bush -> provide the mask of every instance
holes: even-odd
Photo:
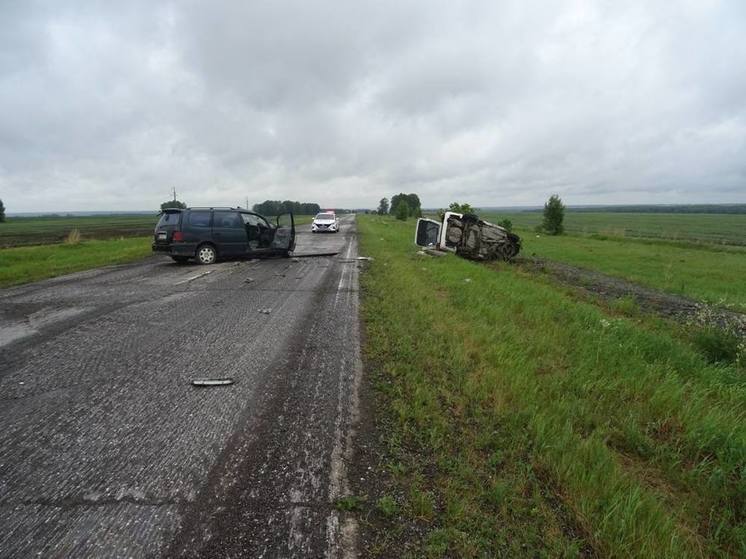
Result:
[[[512,222],[511,220],[507,218],[497,222],[497,225],[501,227],[510,232],[511,232],[513,227]]]
[[[558,195],[557,194],[551,196],[547,202],[545,203],[542,223],[540,227],[542,231],[550,235],[558,235],[562,234],[564,230],[563,226],[564,212],[565,207]]]
[[[394,209],[394,212],[396,219],[404,221],[408,218],[410,213],[410,209],[407,201],[402,199],[398,201],[397,205]]]
[[[73,228],[69,233],[66,238],[64,242],[69,245],[78,245],[81,241],[81,235],[79,229]]]
[[[705,356],[710,361],[714,363],[722,362],[729,363],[736,363],[739,358],[740,347],[739,346],[741,341],[738,335],[732,332],[715,327],[707,327],[695,331],[693,338],[694,343],[697,347]]]

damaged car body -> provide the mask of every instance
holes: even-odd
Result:
[[[442,222],[426,218],[418,218],[415,236],[415,244],[421,247],[453,252],[462,257],[474,260],[500,260],[509,261],[519,253],[521,246],[520,237],[499,226],[480,219],[475,214],[463,214],[446,211]]]
[[[242,257],[289,256],[295,247],[295,227],[292,213],[279,215],[272,224],[268,218],[246,210],[235,208],[211,208],[166,209],[162,211],[154,232],[152,251],[168,255],[177,262],[185,262],[192,258],[203,264],[213,264],[218,258],[229,257],[238,258]]]

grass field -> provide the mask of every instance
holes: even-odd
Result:
[[[99,216],[10,218],[4,223],[0,223],[0,248],[19,246],[50,244],[62,242],[73,229],[79,229],[83,240],[102,239],[151,235],[158,218],[154,211],[153,215],[121,215]]]
[[[568,210],[565,215],[564,225],[567,233],[580,235],[597,234],[612,237],[657,238],[716,244],[746,245],[746,214],[674,214],[652,213],[573,212]],[[533,230],[542,220],[542,212],[491,213],[487,212],[479,215],[484,219],[495,222],[506,217],[512,221],[514,227]]]
[[[364,522],[374,554],[416,557],[573,557],[577,556],[652,557],[733,557],[746,555],[746,376],[735,364],[713,364],[662,321],[609,314],[602,308],[574,299],[565,291],[508,265],[486,266],[454,257],[436,258],[417,256],[412,243],[412,223],[376,217],[360,217],[361,253],[374,258],[362,279],[367,371],[377,388],[379,417],[386,446],[386,493]]]
[[[141,237],[113,240],[100,240],[84,241],[78,244],[63,244],[9,248],[0,250],[0,287],[6,287],[106,265],[125,263],[143,258],[151,254],[151,237]]]
[[[529,231],[517,231],[522,237],[522,255],[541,257],[595,270],[669,292],[724,306],[729,306],[746,312],[746,252],[741,249],[724,250],[708,245],[693,246],[686,243],[654,242],[619,238],[597,239],[591,237],[568,235],[556,236],[538,235]]]

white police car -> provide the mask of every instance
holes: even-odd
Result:
[[[335,233],[339,231],[339,220],[334,212],[323,212],[316,215],[312,223],[311,229],[312,233],[323,232],[331,232]]]

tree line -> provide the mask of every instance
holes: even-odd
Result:
[[[275,216],[288,213],[292,213],[296,215],[315,215],[321,211],[320,205],[316,203],[303,203],[295,201],[288,201],[267,200],[261,203],[252,205],[252,211],[265,216]]]

